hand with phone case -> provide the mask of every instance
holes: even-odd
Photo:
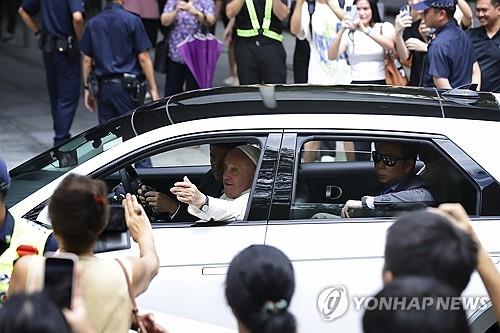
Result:
[[[401,8],[401,9],[398,15],[396,16],[395,21],[395,30],[396,34],[402,35],[405,29],[411,27],[412,23],[412,18],[410,14],[409,16],[409,7],[410,6],[406,5]]]

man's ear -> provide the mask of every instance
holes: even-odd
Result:
[[[394,277],[392,272],[388,270],[384,270],[382,273],[382,276],[383,284],[386,285],[393,281]]]

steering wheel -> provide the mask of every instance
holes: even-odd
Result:
[[[135,169],[132,165],[129,165],[119,171],[119,173],[123,187],[125,193],[129,193],[138,196],[138,191],[144,184],[142,180],[139,176]],[[149,205],[143,204],[139,200],[139,202],[144,209],[146,213],[149,217],[153,217],[157,215]]]
[[[123,187],[126,193],[135,194],[133,195],[138,195],[138,190],[142,187],[143,183],[136,171],[132,165],[128,165],[123,169],[119,170],[119,173]]]

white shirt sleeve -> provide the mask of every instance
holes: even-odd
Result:
[[[209,197],[208,211],[204,212],[195,206],[189,205],[188,210],[189,213],[205,221],[213,220],[218,221],[230,221],[243,220],[245,215],[246,210],[249,197],[249,192],[244,193],[239,197],[233,200],[222,198],[226,196],[218,198]]]

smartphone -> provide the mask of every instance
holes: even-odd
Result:
[[[61,309],[67,308],[71,308],[71,302],[73,293],[74,279],[74,273],[77,260],[78,260],[76,255],[66,254],[61,254],[53,254],[46,258],[45,265],[44,290],[45,294]]]
[[[400,13],[401,17],[403,17],[409,15],[410,11],[410,9],[409,5],[405,5],[400,8]]]
[[[354,5],[350,5],[346,6],[346,16],[350,18],[351,20],[351,21],[355,22],[357,19],[357,7]]]
[[[125,218],[124,207],[121,205],[117,204],[113,204],[108,207],[110,208],[109,213],[108,223],[105,229],[105,231],[125,232],[127,229]]]

